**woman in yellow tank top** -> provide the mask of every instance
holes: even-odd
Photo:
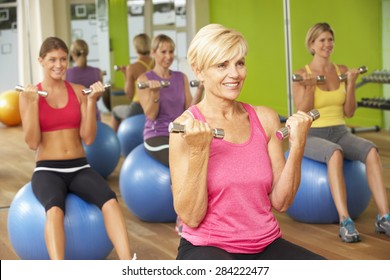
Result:
[[[339,217],[340,221],[339,236],[343,242],[356,242],[360,240],[359,233],[348,213],[345,181],[343,175],[343,159],[358,160],[366,164],[367,180],[379,213],[375,223],[376,231],[390,236],[390,221],[389,208],[383,178],[381,161],[375,144],[367,140],[352,134],[345,125],[345,118],[351,118],[354,114],[357,107],[355,96],[355,84],[359,74],[359,69],[350,69],[344,65],[337,65],[331,62],[331,57],[334,47],[334,32],[328,23],[318,23],[310,28],[306,36],[306,47],[313,57],[310,63],[295,72],[303,77],[301,81],[293,83],[293,99],[296,110],[308,111],[314,108],[319,110],[321,118],[312,124],[306,144],[304,156],[328,164],[328,180]],[[317,84],[317,76],[325,76],[325,82]],[[344,82],[339,80],[339,74],[345,74],[347,78]]]
[[[141,74],[150,70],[154,67],[154,59],[150,56],[150,52],[151,38],[146,34],[142,33],[135,36],[133,40],[133,43],[138,55],[138,60],[131,64],[127,65],[127,67],[121,67],[120,69],[123,73],[125,77],[125,92],[130,101],[130,105],[121,105],[115,106],[112,110],[112,120],[111,125],[116,132],[122,120],[131,116],[139,114],[143,114],[142,108],[139,102],[139,98],[137,94],[136,82],[138,78]]]

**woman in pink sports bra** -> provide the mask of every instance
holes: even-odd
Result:
[[[306,37],[306,48],[314,58],[310,63],[295,72],[303,77],[302,81],[293,83],[293,93],[294,105],[297,110],[308,111],[315,108],[320,112],[321,118],[313,124],[309,132],[306,144],[304,156],[328,164],[328,178],[332,196],[340,219],[339,236],[343,242],[357,242],[361,239],[354,223],[350,217],[347,206],[346,188],[343,173],[343,159],[358,160],[366,164],[366,171],[368,183],[379,212],[375,224],[375,230],[390,236],[390,213],[383,178],[381,162],[376,145],[372,142],[352,134],[346,126],[345,119],[353,116],[357,107],[355,95],[355,84],[359,74],[359,70],[353,68],[349,70],[347,66],[334,64],[331,59],[334,47],[334,32],[328,23],[317,23],[308,30]],[[325,82],[317,83],[316,76],[325,76]],[[347,77],[343,82],[339,80],[340,73]]]
[[[185,126],[185,132],[181,134],[170,133],[169,152],[174,206],[183,223],[183,228],[177,258],[179,260],[199,259],[263,260],[288,259],[324,259],[318,255],[283,239],[280,228],[272,210],[285,211],[292,203],[300,181],[301,163],[307,134],[313,119],[301,111],[288,118],[286,124],[290,129],[290,140],[291,151],[287,161],[284,156],[282,141],[277,138],[276,132],[281,126],[278,115],[273,109],[262,106],[253,106],[237,101],[246,77],[245,59],[247,52],[247,43],[241,33],[217,24],[211,24],[201,28],[190,44],[187,57],[194,72],[204,87],[204,97],[198,104],[191,107],[174,121]],[[213,128],[224,128],[224,138],[213,138]]]
[[[82,95],[83,86],[69,83],[63,80],[68,64],[69,49],[62,40],[56,37],[49,37],[42,44],[38,58],[44,73],[44,78],[38,86],[30,85],[25,86],[24,90],[20,95],[20,109],[25,140],[28,146],[36,152],[36,166],[31,181],[33,192],[45,209],[46,213],[45,236],[46,244],[50,259],[64,259],[66,238],[64,229],[65,201],[68,192],[72,192],[86,201],[97,205],[102,211],[108,235],[112,242],[120,259],[131,259],[130,250],[130,244],[125,223],[116,196],[102,176],[92,169],[87,161],[82,142],[88,145],[92,144],[96,135],[96,102],[105,90],[102,83],[98,82],[91,85],[92,92],[88,95]],[[38,89],[47,92],[49,96],[45,98],[37,94]]]

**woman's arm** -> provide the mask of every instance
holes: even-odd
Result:
[[[172,183],[172,190],[175,210],[178,215],[185,224],[191,227],[197,227],[202,221],[206,214],[208,205],[207,174],[210,144],[212,139],[212,131],[208,125],[192,118],[192,117],[187,111],[174,122],[185,124],[186,130],[186,134],[179,134],[171,133],[169,144],[170,148],[169,153],[170,170]]]
[[[160,92],[161,85],[160,81],[156,80],[148,80],[148,79],[145,74],[141,74],[137,81],[141,83],[147,83],[148,85],[149,86],[143,89],[138,89],[139,99],[145,115],[148,119],[155,120],[159,112],[159,108]]]
[[[96,103],[105,90],[104,85],[99,81],[90,86],[92,90],[91,94],[86,95],[82,94],[83,87],[79,85],[73,84],[72,85],[80,101],[81,114],[80,135],[81,138],[86,145],[91,145],[94,141],[96,134],[97,125],[96,118]]]
[[[135,83],[136,79],[134,77],[133,68],[131,64],[129,64],[126,68],[125,73],[124,71],[125,79],[125,94],[129,99],[131,103],[133,99],[135,94],[136,89],[135,88]]]
[[[19,94],[19,110],[21,115],[23,131],[24,135],[24,139],[30,149],[37,150],[38,147],[41,141],[41,133],[39,121],[39,107],[38,105],[39,95],[37,94],[38,88],[32,85],[28,85],[24,87],[24,91]]]
[[[193,100],[189,85],[189,81],[187,76],[183,73],[184,82],[184,86],[185,102],[185,109],[189,108],[193,103]]]
[[[302,81],[297,81],[293,82],[292,91],[293,98],[295,109],[307,112],[314,108],[314,94],[316,83],[316,77],[307,73],[305,69],[301,69],[295,72],[303,77]]]
[[[270,157],[273,174],[273,184],[270,196],[271,203],[275,210],[283,212],[287,210],[292,203],[300,183],[301,169],[301,165],[307,133],[312,123],[312,118],[304,112],[300,111],[289,117],[286,122],[286,127],[289,127],[290,132],[289,141],[290,147],[288,159],[286,161],[283,150],[283,142],[276,137],[275,133],[281,127],[278,114],[271,109],[257,106],[256,111],[260,120],[263,125],[269,140],[268,143],[268,153]]]
[[[339,65],[339,68],[341,72],[347,74],[347,78],[345,82],[346,84],[346,98],[343,109],[344,111],[344,115],[348,118],[352,118],[357,108],[357,104],[355,94],[355,86],[359,73],[358,69],[349,69],[345,66],[343,65]]]

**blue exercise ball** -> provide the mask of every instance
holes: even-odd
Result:
[[[298,221],[308,223],[339,223],[339,218],[331,193],[328,178],[327,165],[323,163],[303,157],[302,161],[301,178],[300,186],[294,199],[293,203],[287,211],[289,216]],[[367,207],[371,199],[371,195],[366,176],[365,165],[359,161],[351,161],[345,159],[343,171],[346,185],[347,197],[347,204],[349,213],[352,219],[357,218]],[[286,157],[289,155],[286,152]]]
[[[121,152],[120,143],[116,133],[111,127],[106,124],[102,122],[98,121],[97,124],[97,129],[96,136],[94,142],[90,145],[83,144],[87,159],[92,168],[105,178],[106,178],[113,172],[117,165],[121,156]]]
[[[174,210],[171,188],[171,182],[169,168],[164,165],[149,155],[142,144],[133,149],[124,161],[121,168],[119,180],[120,192],[123,199],[128,209],[137,217],[141,220],[148,222],[172,222],[176,221],[176,214]]]
[[[134,148],[143,143],[143,135],[145,120],[145,114],[139,114],[127,118],[120,123],[117,133],[120,142],[121,150],[122,157],[126,157]]]
[[[94,260],[105,259],[114,248],[107,234],[104,223],[103,216],[100,209],[96,206],[88,203],[77,196],[70,193],[66,199],[66,208],[64,221],[66,238],[65,259],[72,260]],[[18,191],[10,206],[8,216],[8,235],[13,248],[18,256],[24,260],[47,260],[49,258],[44,237],[44,229],[46,218],[46,214],[44,208],[37,199],[32,191],[31,182],[29,182]]]

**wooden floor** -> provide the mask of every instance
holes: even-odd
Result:
[[[294,221],[286,214],[276,214],[283,232],[284,238],[320,254],[329,259],[338,260],[390,260],[390,237],[374,233],[374,220],[377,213],[375,205],[372,200],[367,209],[355,222],[360,233],[362,242],[351,244],[342,243],[338,236],[338,224],[306,224]],[[30,180],[34,165],[34,152],[29,150],[23,140],[21,127],[6,127],[0,123],[0,260],[15,260],[20,259],[13,250],[8,237],[7,228],[7,217],[9,206],[16,192]],[[123,160],[121,159],[116,169],[107,179],[113,190],[117,193],[126,221],[133,252],[137,253],[138,259],[149,260],[175,260],[179,238],[174,230],[174,223],[146,223],[133,216],[125,206],[120,195],[118,183],[121,165]],[[389,199],[390,201],[390,132],[380,131],[382,132],[371,132],[359,133],[359,135],[373,141],[378,145],[384,169],[385,182]],[[118,259],[115,250],[109,255],[108,259]],[[105,122],[109,117],[104,117]]]

